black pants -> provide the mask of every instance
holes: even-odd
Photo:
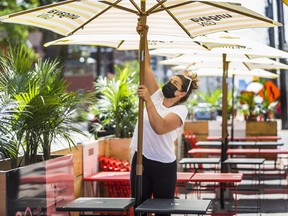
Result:
[[[174,198],[176,186],[177,176],[177,164],[176,160],[171,163],[163,163],[147,159],[143,156],[142,162],[143,166],[142,181],[142,202],[151,197],[156,198]],[[136,187],[136,169],[137,153],[135,153],[132,160],[130,176],[132,197],[136,198],[135,197]],[[160,214],[162,216],[165,214]],[[165,215],[170,215],[169,213]]]

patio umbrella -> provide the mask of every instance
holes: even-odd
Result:
[[[102,34],[111,35],[110,40],[124,39],[128,37],[134,37],[137,41],[139,37],[135,30],[139,18],[143,25],[149,22],[149,37],[155,36],[162,40],[169,40],[168,36],[183,38],[191,38],[200,35],[225,30],[260,27],[273,27],[281,24],[241,6],[240,4],[224,2],[203,0],[204,1],[173,0],[169,1],[161,0],[142,0],[137,3],[134,1],[109,0],[105,1],[87,0],[68,0],[61,2],[0,17],[0,21],[9,23],[14,23],[30,25],[50,30],[64,36],[73,35],[93,35],[97,37]],[[138,119],[139,123],[138,138],[137,176],[137,180],[141,186],[142,164],[142,136],[143,108],[143,101],[139,100],[139,114]],[[145,55],[145,42],[147,35],[140,35],[139,45],[140,61],[140,84],[143,84],[145,67],[144,65]],[[140,202],[141,190],[139,187],[136,199],[136,207]]]
[[[222,72],[222,78],[226,80],[229,75],[244,75],[257,76],[258,73],[258,77],[264,77],[277,78],[278,75],[267,74],[267,71],[262,70],[259,74],[259,68],[271,70],[280,69],[288,69],[288,65],[275,61],[271,59],[267,58],[248,59],[243,57],[241,58],[235,58],[227,56],[225,60],[225,63],[228,68],[229,64],[229,69],[227,68],[227,73],[224,77]],[[216,70],[219,74],[219,70],[223,69],[223,63],[221,62],[222,56],[214,57],[209,57],[209,52],[205,55],[200,54],[188,55],[183,55],[179,57],[165,60],[159,62],[160,64],[169,65],[178,65],[178,70],[179,68],[192,71],[212,74],[216,74]],[[227,98],[224,92],[227,87],[227,82],[224,87],[222,83],[223,97],[222,110],[222,114],[224,117],[227,112]],[[226,129],[223,125],[224,121],[227,122],[227,120],[223,120],[222,125],[222,131],[228,138],[227,126]],[[231,137],[233,141],[233,117],[232,120]],[[223,162],[226,158],[223,155]],[[255,74],[256,68],[258,70]],[[226,91],[227,96],[227,89]]]
[[[67,0],[37,8],[7,15],[0,17],[1,22],[25,24],[47,29],[62,35],[66,36],[74,34],[77,35],[113,34],[113,37],[117,35],[124,40],[123,35],[130,35],[137,39],[140,37],[135,32],[135,27],[137,23],[137,18],[141,17],[147,19],[149,24],[149,36],[154,35],[161,35],[162,40],[167,36],[175,36],[187,38],[187,34],[191,39],[196,36],[219,31],[245,28],[264,27],[273,27],[280,24],[247,8],[244,7],[237,3],[222,2],[218,0],[211,1],[205,0],[200,1],[182,0],[172,0],[168,1],[164,0],[142,0],[138,2],[134,1],[108,0],[104,1],[90,0]]]
[[[205,55],[198,54],[190,55],[184,55],[174,58],[172,58],[160,61],[159,63],[165,65],[181,65],[185,66],[191,70],[193,69],[208,68],[222,69],[223,67],[221,60],[222,60],[222,56],[214,57],[209,57],[209,52]],[[264,58],[248,59],[244,57],[240,58],[241,57],[235,58],[227,56],[226,58],[226,62],[229,63],[229,70],[244,70],[244,71],[261,68],[262,69],[288,69],[288,65],[279,62],[268,58]]]
[[[243,70],[233,69],[229,69],[228,73],[228,77],[239,76],[244,76],[257,77],[273,79],[280,77],[278,76],[280,75],[261,69]],[[216,76],[220,77],[223,75],[223,71],[221,69],[217,68],[200,68],[198,69],[192,69],[191,72],[193,72],[197,73],[198,76],[205,77],[212,76],[210,77]],[[175,71],[180,71],[187,70],[189,71],[189,68],[187,69],[185,66],[181,65],[180,66],[172,67],[172,70]]]

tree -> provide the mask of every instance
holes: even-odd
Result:
[[[29,32],[29,27],[24,25],[13,24],[9,23],[1,23],[0,28],[0,56],[5,56],[6,54],[8,44],[26,44],[26,42]],[[0,16],[19,11],[31,8],[38,6],[38,1],[36,0],[23,0],[19,1],[13,0],[2,0],[0,3]],[[28,46],[24,49],[29,49]]]
[[[10,23],[1,23],[0,28],[0,56],[5,56],[7,49],[6,49],[8,45],[15,46],[18,44],[28,44],[27,40],[29,33],[36,30],[42,32],[43,37],[42,41],[42,45],[47,42],[55,39],[59,38],[59,35],[47,30],[34,27],[26,25],[22,25]],[[59,2],[59,0],[5,0],[0,2],[0,16],[17,12],[37,7],[38,6],[42,6],[56,2]],[[63,64],[64,59],[67,54],[67,46],[62,46],[60,47],[53,47],[45,48],[44,51],[46,53],[53,53],[53,55],[48,55],[44,57],[51,58],[61,60]],[[29,45],[24,49],[29,49]],[[61,56],[63,59],[58,58]]]

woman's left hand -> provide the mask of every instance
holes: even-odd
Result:
[[[144,85],[140,85],[138,88],[138,97],[144,99],[142,100],[147,101],[150,97],[150,96],[149,92],[146,86]]]

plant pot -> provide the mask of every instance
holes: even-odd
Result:
[[[248,121],[257,121],[257,119],[258,115],[256,115],[250,114],[248,117]]]

